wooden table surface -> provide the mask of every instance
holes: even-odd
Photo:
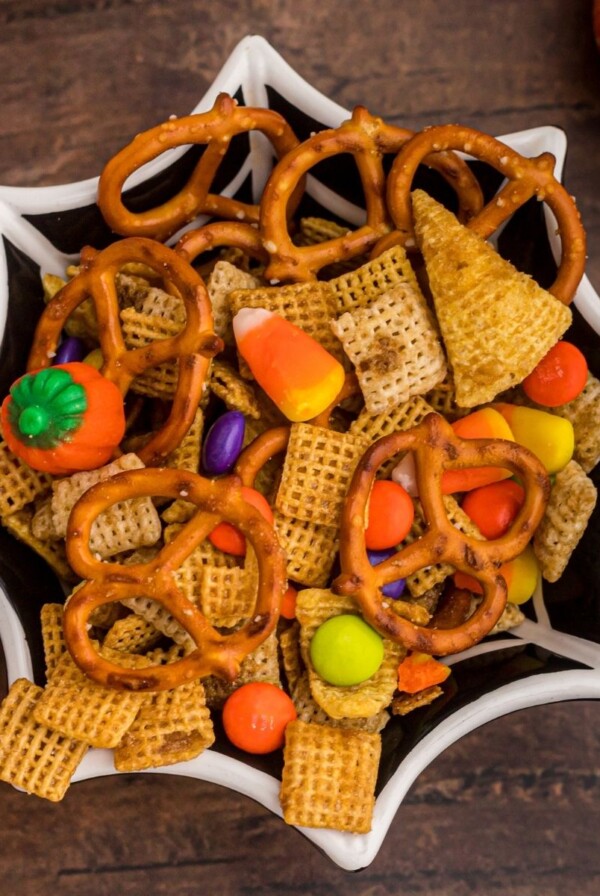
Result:
[[[359,102],[392,121],[417,129],[429,124],[456,120],[499,135],[541,124],[559,125],[568,135],[567,181],[577,199],[589,237],[589,276],[600,287],[600,66],[591,31],[591,1],[585,0],[418,0],[279,0],[184,0],[73,0],[69,3],[3,0],[0,4],[0,183],[20,186],[64,183],[96,175],[106,160],[136,133],[170,116],[190,112],[238,41],[248,33],[263,34],[307,81],[348,108]],[[493,722],[452,746],[421,775],[398,812],[380,854],[368,869],[354,875],[341,871],[298,834],[250,800],[216,786],[170,776],[144,775],[101,779],[75,785],[62,804],[52,805],[0,787],[0,893],[78,896],[305,893],[374,896],[389,894],[547,896],[572,892],[585,896],[600,893],[600,853],[596,845],[600,819],[600,712],[597,705],[581,702],[530,709]]]

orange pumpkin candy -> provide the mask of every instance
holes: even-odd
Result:
[[[78,471],[95,469],[109,461],[125,432],[125,414],[122,394],[117,386],[91,366],[80,362],[71,362],[28,373],[14,383],[4,401],[0,412],[3,434],[8,447],[25,463],[36,470],[56,475],[67,475]]]

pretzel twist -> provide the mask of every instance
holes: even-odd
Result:
[[[466,222],[468,227],[486,240],[522,205],[534,196],[547,204],[555,216],[561,241],[562,254],[556,279],[548,291],[565,304],[569,304],[584,273],[586,252],[586,237],[575,202],[554,174],[555,158],[548,151],[535,158],[527,158],[493,137],[471,128],[457,125],[443,125],[428,128],[412,137],[406,144],[394,160],[387,182],[387,202],[396,230],[378,244],[375,252],[380,252],[394,244],[414,240],[410,196],[413,180],[419,164],[433,152],[462,151],[490,165],[508,178],[496,195],[479,211]]]
[[[383,166],[383,155],[398,152],[414,132],[387,124],[380,118],[371,115],[365,108],[359,106],[354,109],[351,118],[338,127],[317,133],[286,154],[275,167],[265,187],[261,204],[260,226],[263,245],[271,258],[265,274],[267,279],[301,281],[314,279],[318,271],[327,265],[354,257],[370,249],[391,227],[385,200],[386,177]],[[366,221],[364,225],[344,236],[306,247],[295,246],[288,232],[288,206],[301,177],[318,162],[341,153],[349,153],[354,156],[363,188],[366,206]],[[438,171],[458,192],[461,217],[468,219],[479,211],[483,203],[480,186],[467,165],[451,152],[428,154],[425,163]]]
[[[49,366],[59,341],[64,324],[76,307],[88,297],[93,301],[97,319],[99,341],[104,361],[101,372],[126,393],[133,379],[147,369],[179,358],[179,376],[170,414],[166,422],[139,451],[140,458],[148,465],[157,465],[177,446],[189,428],[199,402],[211,359],[221,348],[221,340],[214,334],[211,303],[201,277],[184,259],[167,246],[142,237],[133,237],[116,242],[100,252],[88,247],[82,251],[80,273],[65,285],[47,305],[37,325],[27,367],[31,370]],[[177,335],[136,348],[127,350],[121,328],[115,277],[120,269],[129,262],[141,262],[153,269],[183,301],[186,314],[186,324]]]
[[[239,674],[240,663],[246,655],[257,648],[273,630],[278,619],[280,602],[286,586],[285,559],[273,529],[260,513],[242,498],[240,477],[230,476],[217,481],[208,480],[197,474],[164,468],[135,470],[119,474],[91,488],[79,499],[70,516],[67,534],[67,557],[74,571],[88,581],[69,598],[65,607],[64,630],[67,646],[78,666],[93,680],[110,687],[133,690],[163,690],[212,674],[232,680]],[[174,572],[221,520],[228,520],[242,532],[257,554],[259,581],[255,605],[247,622],[234,632],[223,634],[211,624],[197,606],[185,597],[176,583]],[[170,664],[139,669],[127,669],[109,661],[96,651],[88,633],[88,621],[93,610],[104,604],[141,596],[148,597],[167,609],[195,642],[196,648],[184,658]],[[115,503],[145,496],[160,496],[174,499],[183,497],[199,509],[169,543],[150,561],[133,565],[99,561],[89,548],[90,529],[98,515]]]
[[[226,221],[222,222],[212,222],[202,227],[188,231],[182,236],[175,247],[175,251],[192,264],[202,254],[213,250],[219,247],[229,247],[242,249],[251,257],[264,264],[268,263],[269,255],[263,247],[258,230],[250,224]]]
[[[209,192],[219,166],[234,136],[246,132],[256,130],[266,135],[274,147],[276,155],[280,157],[297,145],[298,140],[290,127],[282,116],[272,110],[239,106],[233,98],[223,93],[218,96],[212,110],[169,120],[140,134],[107,163],[100,177],[98,188],[98,204],[107,223],[115,232],[124,235],[150,236],[164,241],[181,227],[202,213],[226,219],[257,222],[259,207]],[[129,211],[123,203],[122,192],[126,180],[135,170],[170,149],[189,144],[206,144],[206,149],[185,186],[174,196],[155,208],[140,212]]]
[[[521,553],[531,538],[544,512],[550,489],[549,481],[543,465],[527,449],[510,441],[481,439],[463,440],[455,435],[449,423],[437,414],[429,414],[417,427],[381,438],[368,449],[359,462],[350,487],[342,515],[340,558],[342,571],[333,584],[335,592],[352,596],[358,603],[366,620],[385,636],[414,650],[435,655],[445,655],[467,649],[484,637],[498,620],[506,604],[506,584],[498,571],[501,565]],[[525,501],[507,533],[500,538],[485,542],[463,534],[448,521],[443,501],[441,482],[444,470],[486,465],[506,467],[519,477],[525,490]],[[428,529],[423,536],[374,568],[368,560],[365,543],[365,522],[370,493],[378,468],[397,452],[414,452],[419,494]],[[483,587],[483,599],[473,615],[455,627],[439,629],[422,627],[394,613],[380,590],[383,585],[440,561],[477,578]]]

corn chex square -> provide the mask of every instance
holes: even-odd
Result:
[[[145,314],[130,306],[120,312],[121,322],[126,348],[131,349],[140,348],[153,342],[176,336],[182,329],[182,323],[154,314]],[[131,386],[132,392],[154,398],[172,398],[177,385],[179,369],[178,360],[170,360],[149,368],[134,378]]]
[[[43,650],[44,654],[46,679],[48,680],[66,649],[63,627],[63,604],[50,603],[43,605],[40,613]]]
[[[212,709],[221,709],[227,697],[243,684],[256,681],[268,682],[281,687],[277,634],[273,631],[256,649],[245,657],[240,666],[240,673],[233,682],[214,676],[209,676],[203,679],[207,705]]]
[[[20,510],[24,507],[49,491],[51,480],[49,476],[34,470],[19,460],[8,447],[4,440],[0,439],[0,517],[4,518]]]
[[[200,681],[192,681],[170,690],[154,693],[147,704],[142,707],[134,722],[114,750],[114,762],[117,770],[131,772],[153,767],[159,767],[190,760],[214,743],[214,729],[205,700],[204,689]]]
[[[34,530],[34,524],[35,516],[30,508],[24,508],[3,519],[3,525],[13,536],[27,545],[46,561],[60,579],[67,583],[74,583],[77,579],[67,560],[65,544],[59,540],[48,540],[38,537]]]
[[[305,423],[298,423],[291,426],[289,441],[275,503],[277,510],[285,516],[324,526],[338,526],[342,508],[357,462],[367,446],[363,439],[348,433],[341,433]]]
[[[303,722],[298,719],[287,726],[280,799],[285,823],[301,827],[328,828],[355,833],[367,833],[371,828],[375,797],[375,788],[381,749],[380,735],[372,733]]]
[[[291,695],[297,714],[298,719],[305,722],[328,725],[334,727],[350,728],[377,733],[381,732],[389,720],[389,713],[384,709],[369,717],[363,718],[348,718],[334,719],[327,714],[314,699],[311,691],[308,673],[303,673],[298,678],[291,691]]]
[[[444,379],[446,372],[446,361],[433,319],[421,292],[404,285],[393,288],[380,296],[367,307],[345,313],[331,324],[333,332],[343,344],[344,350],[354,367],[364,397],[367,410],[373,414],[387,411],[415,396],[424,394]]]
[[[88,745],[70,737],[65,736],[45,725],[37,722],[34,717],[35,708],[43,692],[41,688],[25,679],[18,679],[11,687],[0,708],[0,779],[27,792],[54,802],[61,800],[69,786],[72,776],[88,749]]]
[[[236,410],[254,419],[258,420],[261,416],[261,409],[253,386],[244,380],[231,364],[220,360],[213,360],[209,382],[209,387],[212,393],[222,400],[229,410]]]
[[[287,575],[290,580],[308,586],[321,587],[327,584],[339,547],[339,528],[320,525],[288,517],[276,511],[274,515],[274,525],[278,538],[287,558]]]
[[[64,735],[96,747],[115,747],[133,722],[143,703],[148,699],[147,694],[140,692],[119,691],[101,686],[88,678],[75,664],[69,653],[64,653],[58,661],[48,683],[39,698],[33,711],[35,721]],[[150,660],[140,656],[102,650],[111,661],[133,668],[151,665]]]
[[[564,571],[571,556],[583,534],[597,501],[597,491],[595,485],[576,461],[571,460],[556,476],[544,515],[534,535],[533,548],[540,565],[542,576],[549,582],[556,582]]]
[[[533,369],[571,324],[572,313],[565,305],[503,258],[483,239],[460,223],[454,215],[420,189],[412,194],[416,238],[424,259],[439,325],[454,378],[457,404],[462,407],[471,407],[491,401],[501,392],[521,382]]]
[[[419,292],[418,281],[403,246],[396,246],[352,271],[341,275],[328,282],[334,293],[336,301],[335,317],[345,312],[367,307],[382,295],[398,287],[404,287],[411,291]]]
[[[575,440],[574,458],[586,473],[591,472],[600,459],[600,381],[590,373],[583,391],[571,402],[552,409],[552,412],[570,421],[573,425]]]

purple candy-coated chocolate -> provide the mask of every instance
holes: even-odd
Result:
[[[243,445],[245,430],[245,417],[240,411],[228,411],[215,421],[210,428],[204,441],[202,456],[202,465],[205,473],[212,475],[220,475],[231,471],[237,460]]]
[[[385,585],[381,588],[383,595],[395,600],[401,597],[405,588],[405,579],[401,578]],[[392,556],[396,553],[396,549],[392,548],[391,549],[378,551],[374,550],[368,550],[367,554],[370,564],[375,566]]]
[[[82,361],[88,351],[81,340],[76,337],[67,336],[62,341],[57,349],[56,354],[52,361],[53,365]]]

